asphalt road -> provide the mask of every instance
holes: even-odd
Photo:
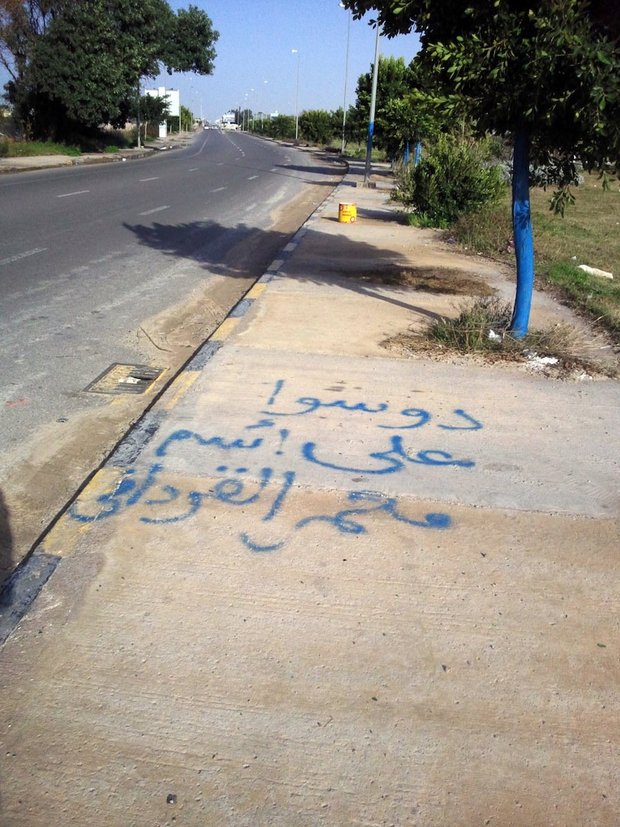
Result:
[[[291,235],[336,181],[335,170],[303,151],[235,133],[203,131],[186,148],[160,153],[154,158],[123,163],[75,167],[0,176],[0,333],[3,357],[0,361],[0,482],[15,526],[43,499],[51,502],[19,541],[13,529],[13,547],[30,543],[81,477],[112,446],[121,425],[128,426],[148,402],[148,397],[125,402],[105,395],[86,392],[85,388],[113,363],[137,363],[163,367],[170,376],[210,332],[284,246]],[[106,419],[114,419],[114,429],[95,426]]]

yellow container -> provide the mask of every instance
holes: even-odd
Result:
[[[356,221],[357,217],[357,209],[355,204],[349,203],[339,203],[338,221],[341,223],[352,223]]]

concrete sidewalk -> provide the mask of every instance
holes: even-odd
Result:
[[[2,704],[1,822],[8,827],[170,825],[415,825],[419,827],[574,827],[617,826],[620,803],[618,516],[618,382],[610,380],[559,381],[518,367],[405,355],[394,345],[400,334],[458,302],[449,284],[510,289],[496,264],[456,254],[430,231],[416,231],[397,222],[385,191],[354,188],[360,172],[353,170],[92,480],[36,551],[4,614],[16,610],[50,577],[0,653]],[[389,286],[395,267],[434,278],[427,292]],[[534,319],[565,318],[567,311],[537,296]],[[349,225],[337,223],[338,202],[356,201],[359,221]]]
[[[88,152],[75,156],[54,154],[50,155],[6,157],[0,157],[0,174],[23,172],[62,167],[78,166],[128,161],[141,159],[152,156],[158,152],[176,148],[181,148],[194,138],[195,133],[171,134],[168,139],[157,139],[149,140],[148,144],[140,148],[119,149],[116,153]]]

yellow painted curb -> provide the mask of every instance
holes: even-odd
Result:
[[[197,379],[200,374],[198,371],[186,371],[175,381],[164,398],[161,399],[159,404],[162,409],[167,412],[171,411],[189,390]]]
[[[222,341],[228,338],[235,329],[239,323],[239,317],[231,317],[224,320],[211,337],[211,341]]]
[[[267,284],[261,283],[263,284],[257,283],[249,290],[245,297],[247,299],[256,299],[260,297],[267,288]]]
[[[92,523],[81,523],[71,518],[69,514],[65,513],[46,536],[41,545],[42,550],[47,554],[59,557],[66,557],[71,555],[76,549],[80,540],[90,529]],[[91,503],[95,502],[97,497],[114,490],[124,473],[121,468],[107,467],[99,470],[77,499],[76,504],[87,500]]]

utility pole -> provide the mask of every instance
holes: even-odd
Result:
[[[380,29],[377,23],[375,50],[372,85],[371,102],[368,129],[367,145],[365,169],[364,180],[364,186],[368,185],[371,169],[371,156],[374,133],[377,87],[379,63],[380,39]]]
[[[349,59],[350,35],[350,30],[352,13],[349,9],[348,13],[347,28],[346,55],[345,58],[345,72],[344,87],[343,110],[342,135],[341,155],[344,156],[346,143],[346,115],[347,93]],[[339,4],[341,8],[345,8],[344,4],[341,1]]]
[[[295,141],[298,142],[299,130],[299,108],[298,104],[299,98],[299,88],[300,66],[300,54],[298,49],[292,49],[290,53],[298,55],[297,56],[296,89],[295,106]]]
[[[140,81],[138,78],[137,87],[137,107],[136,112],[137,134],[137,148],[140,149],[141,147],[141,134],[140,111]]]

